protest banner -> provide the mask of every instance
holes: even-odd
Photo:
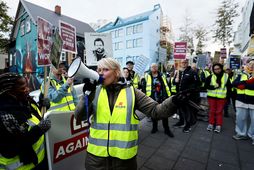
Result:
[[[186,58],[187,46],[187,42],[175,42],[174,51],[174,59],[184,59]]]
[[[40,66],[47,66],[51,64],[50,58],[50,54],[52,45],[52,24],[50,23],[46,20],[40,17],[37,17],[37,46],[38,56],[37,65]]]
[[[227,49],[225,48],[221,48],[220,51],[220,57],[221,59],[225,59],[227,56]]]
[[[240,56],[234,56],[236,55],[232,56],[232,54],[229,59],[229,65],[230,69],[240,69],[241,64],[241,60]]]
[[[59,21],[59,28],[61,37],[63,41],[63,48],[62,46],[63,51],[74,53],[76,54],[77,52],[76,35],[76,27],[72,26],[72,25],[62,21]]]
[[[53,35],[52,37],[53,41],[52,47],[50,55],[50,60],[52,64],[55,68],[57,68],[60,60],[60,57],[62,49],[63,42],[59,33],[58,30],[56,30]]]
[[[206,64],[207,58],[207,56],[205,55],[198,55],[197,58],[197,68],[200,68],[205,69],[207,62]]]
[[[103,58],[109,57],[113,57],[112,44],[112,38],[110,33],[85,33],[85,39],[86,57],[86,65],[91,66],[96,66],[98,61]]]
[[[78,125],[74,117],[74,112],[70,111],[65,112],[63,111],[52,111],[46,113],[44,117],[48,117],[51,121],[52,126],[49,130],[45,135],[46,139],[47,154],[49,167],[50,170],[61,170],[66,169],[84,170],[86,153],[87,143],[88,145],[89,125],[88,120],[80,122],[82,123]]]
[[[147,57],[143,55],[140,55],[137,60],[134,66],[134,69],[133,70],[139,75],[143,75],[146,70],[147,67],[150,61],[151,60]]]

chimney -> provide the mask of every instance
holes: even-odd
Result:
[[[55,13],[59,15],[61,15],[61,6],[57,5],[55,7]]]

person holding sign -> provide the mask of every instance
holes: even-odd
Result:
[[[122,76],[120,64],[114,59],[109,57],[101,59],[98,63],[98,72],[103,79],[103,83],[97,86],[89,81],[84,85],[84,91],[91,91],[88,102],[88,109],[84,107],[85,103],[82,99],[76,107],[75,116],[78,123],[80,119],[87,120],[86,113],[93,114],[91,123],[87,153],[85,166],[86,170],[106,169],[137,170],[137,159],[136,157],[138,149],[138,129],[139,119],[134,110],[138,110],[150,117],[157,119],[167,118],[175,113],[176,108],[184,97],[177,95],[169,98],[165,100],[160,104],[149,97],[139,90],[135,89],[132,85],[128,85]]]
[[[48,131],[51,126],[51,123],[49,119],[42,119],[41,114],[39,107],[35,101],[29,96],[29,90],[28,85],[25,78],[15,73],[7,73],[0,75],[0,101],[1,105],[0,112],[0,136],[1,140],[0,145],[0,169],[26,169],[24,170],[33,169],[48,169],[45,148],[44,134]],[[42,106],[49,107],[49,101],[45,99],[40,102]]]
[[[76,106],[78,102],[78,98],[75,90],[72,85],[74,79],[72,78],[67,78],[67,80],[65,79],[64,74],[66,69],[64,64],[62,63],[61,62],[58,66],[58,69],[57,69],[51,72],[53,72],[52,78],[51,76],[49,86],[47,98],[48,97],[50,100],[51,108],[50,106],[49,111],[51,110],[64,111],[70,111],[75,110],[75,106]],[[43,82],[41,88],[42,93],[43,95],[44,84]]]
[[[236,133],[233,137],[233,139],[238,140],[245,140],[249,138],[251,138],[252,142],[252,145],[254,145],[254,94],[254,60],[250,60],[247,64],[245,68],[245,71],[238,75],[238,77],[234,80],[233,85],[237,90],[236,107],[236,118],[235,133]],[[248,123],[248,116],[250,119],[250,123]]]

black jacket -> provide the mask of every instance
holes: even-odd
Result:
[[[2,95],[0,98],[1,107],[0,108],[0,132],[1,130],[0,136],[1,140],[0,145],[0,151],[1,155],[7,158],[11,158],[18,155],[20,157],[20,161],[26,164],[33,162],[36,165],[38,162],[36,154],[31,146],[44,134],[38,126],[33,126],[28,132],[28,125],[26,124],[27,120],[31,118],[33,113],[40,121],[40,115],[31,107],[31,103],[37,104],[31,99],[31,100],[20,102],[13,97],[9,95]]]
[[[198,88],[199,89],[201,85],[201,83],[200,79],[197,73],[189,66],[183,71],[179,71],[180,76],[179,77],[179,83],[175,82],[175,78],[177,77],[174,77],[173,84],[177,85],[176,86],[177,92],[179,92],[189,90],[191,89],[191,92],[190,99],[195,102],[198,102],[200,97],[199,96]],[[193,91],[196,90],[198,91]]]

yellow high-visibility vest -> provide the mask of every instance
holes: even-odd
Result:
[[[176,93],[177,92],[176,89],[176,85],[173,84],[173,81],[174,77],[172,77],[170,78],[171,88],[171,92]]]
[[[25,165],[24,166],[22,162],[20,162],[19,156],[16,156],[12,158],[7,158],[3,157],[0,153],[0,170],[12,169],[23,170],[30,170],[36,166],[32,163]],[[42,135],[32,146],[34,150],[37,155],[38,160],[38,164],[43,161],[43,160],[45,156],[45,150],[44,135]],[[32,116],[27,122],[27,123],[29,126],[28,130],[30,131],[32,127],[39,124],[40,120],[38,119],[33,115]],[[33,103],[32,106],[34,108],[40,113],[39,109]],[[19,142],[18,140],[17,142]]]
[[[51,110],[58,111],[71,111],[75,110],[75,106],[73,98],[71,91],[71,90],[70,86],[67,91],[67,93],[65,97],[64,97],[58,102],[57,103],[50,101],[50,109],[49,107],[48,111],[53,111]],[[56,90],[60,89],[60,88],[62,85],[56,82],[58,81],[52,79],[50,80],[53,87],[57,89]],[[62,79],[65,84],[66,80],[63,76],[62,78]],[[41,87],[41,92],[42,90],[42,85]]]
[[[243,90],[236,88],[237,89],[237,93],[238,95],[242,95],[246,94],[246,90],[248,89],[241,89]],[[243,73],[241,75],[240,81],[244,81],[248,80],[248,75]]]
[[[138,144],[138,128],[139,120],[135,119],[134,114],[135,95],[133,86],[122,89],[119,94],[116,100],[112,113],[111,114],[108,100],[108,96],[105,88],[99,85],[96,90],[95,97],[93,101],[93,106],[95,110],[90,129],[89,139],[87,151],[88,152],[94,155],[102,157],[106,157],[110,156],[119,158],[120,159],[129,159],[133,157],[137,154]]]
[[[134,88],[138,88],[139,81],[140,79],[138,74],[136,72],[134,75],[133,81],[132,79]]]
[[[152,92],[152,78],[150,74],[146,74],[145,76],[146,84],[146,94],[147,96],[151,96]],[[166,89],[167,95],[170,96],[171,96],[171,93],[167,83],[166,77],[163,75],[162,74],[162,79],[165,87]]]
[[[228,74],[224,73],[221,79],[221,84],[220,88],[219,88],[212,90],[206,90],[208,91],[207,96],[212,97],[220,98],[222,99],[226,98],[227,91],[226,84],[228,80]],[[211,84],[211,86],[215,86],[217,84],[216,81],[217,78],[216,75],[213,74],[211,78],[210,86]]]

